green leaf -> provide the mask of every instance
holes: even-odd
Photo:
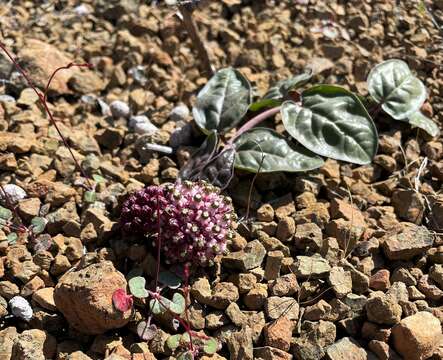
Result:
[[[173,351],[179,347],[180,343],[181,336],[182,335],[179,334],[175,335],[169,336],[166,342],[167,347],[172,351]]]
[[[191,339],[191,338],[188,332],[186,332],[182,334],[180,340],[182,344],[186,346],[186,345],[190,343]]]
[[[430,136],[435,137],[439,135],[440,131],[438,125],[429,118],[424,115],[421,111],[417,111],[408,118],[406,119],[402,119],[401,121],[407,122],[412,126],[417,127],[423,130],[429,134]]]
[[[96,200],[96,192],[94,191],[86,191],[84,194],[84,200],[86,203],[90,203],[90,204],[95,202]]]
[[[427,95],[425,86],[418,78],[414,76],[408,66],[404,61],[393,59],[384,62],[374,67],[369,74],[368,79],[368,89],[370,94],[377,102],[381,104],[383,110],[395,119],[399,120],[407,118],[419,110],[425,101]]]
[[[180,354],[177,358],[177,360],[194,360],[194,358],[191,352],[190,351],[186,351],[186,352]]]
[[[167,300],[170,302],[169,306],[169,310],[178,315],[182,314],[185,310],[186,304],[185,298],[179,293],[175,293],[173,296],[172,301]],[[168,306],[167,304],[164,305]]]
[[[7,240],[10,245],[14,245],[16,242],[18,238],[18,235],[14,232],[7,234]]]
[[[31,229],[34,234],[39,234],[43,232],[45,228],[48,221],[45,218],[41,217],[34,217],[31,221]]]
[[[241,135],[235,142],[236,151],[235,167],[246,171],[263,173],[281,171],[293,172],[310,170],[323,166],[323,160],[308,150],[290,143],[282,136],[273,130],[266,128],[253,128],[253,129]]]
[[[0,207],[0,220],[4,220],[6,221],[11,219],[13,215],[12,211],[8,209],[1,206]]]
[[[261,99],[256,102],[252,103],[249,108],[249,110],[254,112],[259,111],[266,108],[273,108],[279,106],[282,102],[282,100],[280,99]]]
[[[290,91],[292,91],[306,84],[312,77],[312,73],[304,73],[294,77],[284,80],[278,82],[275,86],[271,87],[265,95],[263,99],[282,99],[288,95]]]
[[[376,128],[371,118],[357,96],[341,87],[329,85],[319,85],[304,91],[302,95],[302,107],[291,101],[283,103],[281,111],[284,125],[287,132],[305,147],[317,154],[335,159],[358,164],[369,164],[376,153],[378,145],[378,136]]]
[[[136,277],[131,278],[128,283],[130,292],[132,295],[138,298],[144,298],[148,297],[149,294],[145,287],[146,283],[146,279],[140,276],[136,276]]]
[[[216,340],[214,338],[210,338],[205,341],[203,349],[204,352],[209,355],[214,354],[216,353],[218,348],[218,344]]]
[[[149,307],[151,312],[155,315],[157,315],[162,314],[166,312],[166,310],[157,299],[151,299],[149,302]],[[160,300],[163,302],[164,297]]]
[[[252,92],[251,87],[247,79],[237,70],[230,68],[226,68],[216,72],[216,73],[203,88],[199,93],[193,111],[194,118],[198,126],[208,135],[212,129],[220,133],[226,132],[236,126],[241,120],[248,110],[252,97]]]
[[[275,107],[281,105],[282,101],[287,97],[290,92],[306,84],[312,77],[312,73],[304,73],[294,77],[280,81],[274,86],[269,89],[262,99],[250,105],[249,109],[252,111],[258,111],[264,108],[270,108]]]
[[[105,182],[105,178],[102,176],[98,174],[93,174],[92,177],[93,179],[97,184]]]
[[[164,271],[159,273],[159,282],[169,287],[169,288],[176,289],[181,286],[181,279],[176,275],[169,271]]]

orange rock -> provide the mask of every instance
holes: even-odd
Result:
[[[61,278],[55,289],[54,298],[57,309],[61,311],[71,326],[81,332],[89,334],[101,334],[108,330],[122,327],[126,325],[129,320],[131,313],[131,309],[123,313],[114,308],[112,301],[112,296],[115,291],[120,288],[126,288],[127,284],[124,275],[117,271],[109,260],[100,263],[91,265],[81,270],[68,273]]]

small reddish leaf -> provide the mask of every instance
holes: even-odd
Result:
[[[131,295],[128,295],[124,289],[117,289],[114,293],[112,297],[113,303],[114,305],[119,311],[124,312],[128,311],[132,307],[133,303],[133,299]]]

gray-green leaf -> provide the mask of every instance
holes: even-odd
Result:
[[[152,313],[155,315],[161,314],[166,312],[167,310],[160,302],[159,300],[155,299],[151,299],[149,302],[149,307]],[[164,299],[165,298],[161,298],[162,304]]]
[[[216,340],[215,339],[211,337],[205,341],[203,349],[205,353],[209,355],[214,354],[216,353],[218,348],[218,344]]]
[[[176,335],[169,336],[166,342],[167,347],[172,351],[173,351],[179,347],[180,343],[181,336],[180,334],[176,334]]]
[[[148,297],[149,294],[145,287],[146,283],[146,279],[140,276],[136,276],[136,277],[131,278],[128,283],[130,292],[132,295],[138,298],[144,298]]]
[[[243,134],[235,141],[236,153],[235,166],[236,168],[252,172],[256,172],[260,171],[261,173],[281,171],[294,172],[311,170],[323,166],[323,159],[317,156],[307,149],[291,144],[282,136],[273,130],[266,128],[255,128]]]
[[[237,70],[230,68],[225,68],[217,72],[202,89],[199,93],[193,111],[194,118],[198,126],[208,135],[212,129],[220,133],[226,132],[236,126],[241,120],[246,113],[252,100],[252,92],[251,87],[247,79]]]
[[[7,221],[8,220],[12,218],[12,211],[4,207],[0,206],[0,221],[3,220]]]
[[[34,217],[31,221],[31,228],[34,234],[39,234],[43,232],[46,226],[47,222],[47,221],[45,218],[41,217]]]
[[[18,237],[17,233],[13,232],[12,232],[7,235],[7,240],[10,245],[14,245],[16,242],[18,238]]]
[[[368,89],[370,94],[377,102],[381,104],[383,110],[395,119],[399,120],[407,118],[420,109],[424,102],[427,96],[425,86],[418,78],[414,76],[408,66],[404,61],[393,59],[384,62],[374,67],[371,71],[368,77]]]
[[[407,119],[403,119],[400,121],[404,121],[415,127],[417,127],[423,130],[429,134],[430,136],[435,137],[439,135],[440,131],[438,125],[429,118],[424,115],[421,111],[417,111],[408,118]]]
[[[378,145],[378,136],[376,128],[371,118],[357,96],[341,87],[329,85],[319,85],[304,91],[302,95],[303,103],[302,107],[291,101],[283,103],[281,111],[284,125],[287,132],[304,146],[315,153],[335,159],[358,164],[369,164],[376,153]]]
[[[179,293],[175,293],[173,296],[172,301],[170,301],[169,306],[169,310],[178,315],[182,314],[185,310],[186,304],[185,298]]]

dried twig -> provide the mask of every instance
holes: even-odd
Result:
[[[192,10],[190,6],[186,4],[181,4],[183,5],[179,5],[179,10],[176,14],[178,18],[182,21],[193,43],[204,66],[205,72],[208,77],[212,77],[214,74],[214,68],[212,67],[208,52],[203,42],[199,33],[196,25],[192,17]]]

